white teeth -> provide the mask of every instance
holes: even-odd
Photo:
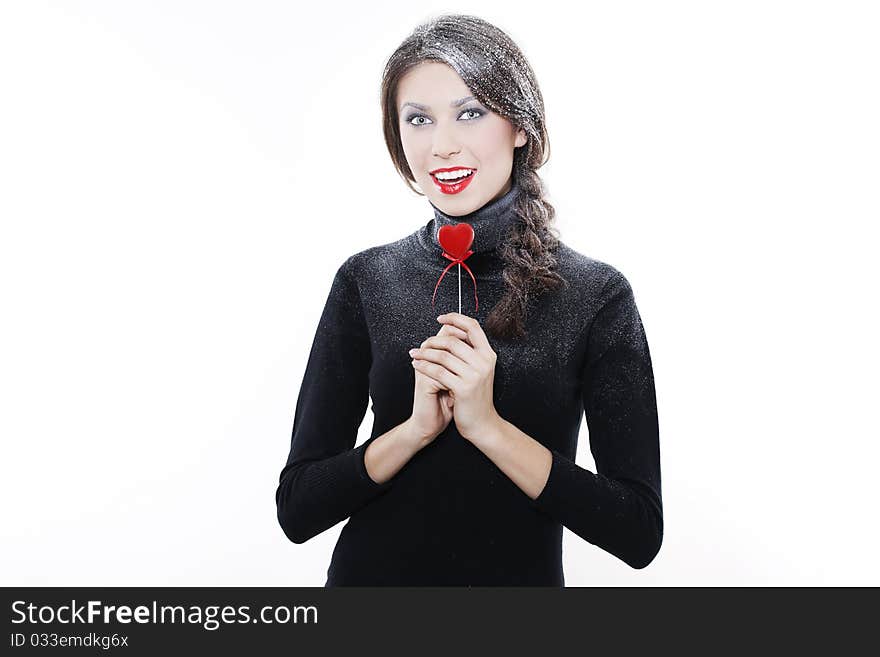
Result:
[[[440,172],[433,175],[438,179],[446,181],[447,180],[453,180],[462,179],[469,176],[473,174],[473,170],[467,170],[463,176],[461,171],[455,172]]]

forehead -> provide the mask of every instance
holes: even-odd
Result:
[[[421,63],[406,73],[399,81],[396,100],[398,107],[404,102],[411,101],[427,105],[434,109],[448,106],[450,101],[469,95],[470,91],[462,79],[454,70],[444,63],[431,61]]]

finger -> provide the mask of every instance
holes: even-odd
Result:
[[[458,389],[461,379],[441,365],[428,361],[420,359],[413,361],[413,366],[416,370],[454,393]]]
[[[418,352],[427,349],[435,349],[446,350],[465,363],[472,365],[477,365],[479,361],[479,357],[475,349],[457,337],[449,336],[433,336],[428,338],[418,347],[416,352],[410,354],[415,357]]]
[[[468,316],[455,312],[451,312],[439,316],[437,320],[442,323],[447,323],[459,328],[466,332],[470,341],[478,351],[484,352],[492,349],[482,328],[477,320]]]
[[[451,324],[443,324],[437,334],[437,336],[450,335],[454,337],[457,337],[472,346],[468,339],[467,333],[461,329]]]
[[[421,385],[426,386],[429,392],[436,393],[444,393],[451,394],[451,391],[444,385],[414,368],[414,372],[416,379],[416,384],[417,386]]]
[[[444,349],[428,348],[419,348],[411,351],[410,354],[414,359],[420,359],[438,364],[443,366],[451,372],[459,376],[465,376],[467,372],[471,371],[473,368],[470,364],[462,360],[455,355]],[[459,341],[460,344],[464,344]]]

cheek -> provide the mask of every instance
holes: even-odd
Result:
[[[413,147],[410,139],[402,134],[401,137],[401,144],[405,155],[409,160],[413,153]]]
[[[413,174],[418,177],[421,166],[415,151],[410,144],[403,140],[402,145],[405,159],[409,167]]]
[[[480,131],[479,135],[475,135],[474,149],[479,153],[481,160],[485,165],[502,162],[512,157],[512,150],[510,129],[502,122],[496,122],[486,126],[484,130]]]
[[[426,149],[429,148],[429,144],[426,144],[424,139],[416,135],[402,133],[401,138],[401,142],[405,156],[410,163],[417,163],[425,159]]]

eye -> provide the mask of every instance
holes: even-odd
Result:
[[[406,118],[406,123],[418,127],[429,123],[420,122],[414,123],[413,121],[417,119],[426,119],[430,124],[430,119],[421,114],[411,114]],[[474,108],[463,110],[459,117],[460,117],[466,114],[474,114],[473,118],[466,119],[466,121],[472,121],[483,116],[485,114],[482,110]]]

